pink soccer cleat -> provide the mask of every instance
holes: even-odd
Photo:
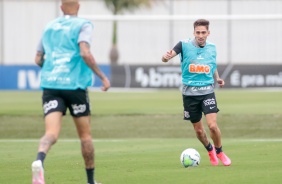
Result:
[[[231,165],[231,161],[223,152],[219,152],[221,153],[217,154],[217,157],[220,159],[224,166],[230,166]]]
[[[210,160],[211,164],[215,166],[218,165],[218,159],[216,155],[215,148],[213,145],[213,150],[209,151],[208,153]]]
[[[44,171],[41,160],[37,160],[33,162],[32,165],[32,184],[45,184],[44,177]]]

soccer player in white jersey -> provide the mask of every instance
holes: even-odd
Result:
[[[210,34],[209,27],[209,21],[204,19],[199,19],[194,22],[194,34],[195,38],[181,41],[171,50],[167,51],[162,57],[162,62],[167,62],[172,58],[179,54],[181,62],[183,90],[182,91],[184,111],[184,120],[190,120],[194,128],[196,135],[199,140],[205,147],[207,149],[211,164],[215,166],[218,165],[218,158],[226,166],[231,165],[231,159],[222,151],[221,133],[217,123],[217,113],[218,111],[216,99],[214,91],[214,78],[221,88],[224,86],[224,80],[220,78],[217,71],[216,58],[216,49],[215,45],[208,41],[207,38]],[[202,113],[204,113],[211,138],[213,142],[212,144],[207,137],[202,120]]]
[[[102,90],[107,91],[110,86],[110,82],[105,75],[99,68],[93,56],[90,51],[92,28],[93,26],[91,22],[85,19],[79,18],[77,16],[80,5],[78,0],[61,0],[61,9],[64,15],[48,23],[43,33],[42,38],[37,49],[35,60],[36,64],[41,67],[41,87],[43,91],[42,99],[45,124],[45,133],[40,141],[36,160],[32,164],[32,184],[45,184],[43,163],[46,155],[53,144],[55,144],[59,136],[62,123],[62,119],[68,108],[73,118],[80,140],[82,154],[84,161],[88,184],[96,184],[94,177],[95,162],[94,161],[94,147],[92,141],[90,118],[90,105],[87,88],[92,85],[92,76],[93,72],[102,80]]]

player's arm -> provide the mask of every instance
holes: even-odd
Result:
[[[104,91],[107,91],[110,86],[110,83],[108,79],[100,69],[96,63],[96,61],[90,50],[90,46],[93,28],[92,24],[88,23],[87,23],[82,26],[79,36],[78,41],[78,42],[80,49],[80,54],[83,59],[85,62],[89,67],[102,81],[103,85],[101,89]]]
[[[225,84],[224,80],[219,77],[218,70],[216,69],[214,73],[214,79],[216,80],[220,87],[223,87]]]
[[[171,51],[167,51],[162,57],[162,62],[167,62],[171,59],[177,55],[177,53],[173,50],[169,50]]]
[[[167,62],[174,57],[179,54],[182,50],[182,42],[180,42],[171,50],[166,52],[162,57],[162,62]]]
[[[35,58],[35,62],[38,66],[42,67],[44,60],[44,53],[39,51],[37,51]]]
[[[37,49],[36,55],[35,58],[35,62],[38,66],[42,67],[43,66],[44,58],[44,50],[42,42],[42,39],[41,39],[38,44]]]
[[[108,79],[102,71],[101,71],[96,63],[96,61],[90,50],[89,44],[85,42],[80,42],[79,44],[80,50],[80,54],[82,58],[83,58],[85,62],[91,69],[102,81],[103,85],[101,89],[104,91],[107,91],[109,89],[110,85],[110,83]]]

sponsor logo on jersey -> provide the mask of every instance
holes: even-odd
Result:
[[[55,30],[65,30],[69,31],[71,29],[70,26],[65,26],[60,23],[56,23],[52,25],[52,29]]]
[[[191,87],[191,90],[194,91],[200,91],[209,90],[213,87],[211,86],[204,86],[198,87],[196,86],[194,87],[195,86]]]
[[[190,73],[206,73],[206,74],[210,73],[211,69],[209,65],[194,64],[190,64],[189,67],[189,69],[188,69]]]

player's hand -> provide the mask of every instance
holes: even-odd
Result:
[[[173,57],[172,52],[172,50],[171,50],[169,51],[168,51],[163,55],[162,60],[164,62],[169,62],[167,61]]]
[[[220,88],[222,88],[225,84],[224,80],[220,78],[218,79],[217,80],[218,85],[219,83]]]
[[[107,91],[110,87],[110,82],[107,77],[104,77],[102,80],[103,86],[101,88],[102,91]]]

